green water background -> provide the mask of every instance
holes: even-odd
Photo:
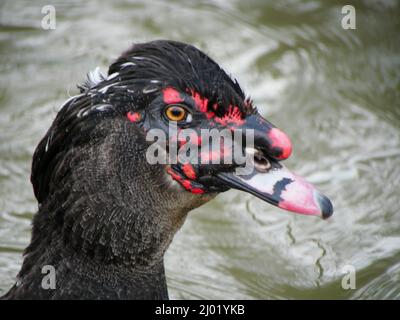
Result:
[[[56,30],[41,29],[42,8],[48,1],[22,1],[3,0],[0,5],[0,295],[12,285],[21,263],[23,250],[30,240],[30,220],[38,207],[29,180],[31,159],[34,149],[54,118],[58,107],[70,96],[77,92],[76,85],[84,80],[86,72],[99,66],[105,71],[110,63],[133,42],[164,38],[192,43],[208,53],[237,78],[265,117],[288,133],[294,143],[294,154],[285,164],[315,184],[333,200],[336,214],[328,221],[286,213],[245,193],[230,191],[192,213],[174,240],[166,256],[166,269],[171,298],[179,299],[229,298],[258,299],[297,299],[400,298],[400,1],[221,1],[108,1],[102,0],[51,2],[56,8]],[[356,30],[344,30],[341,25],[343,5],[352,4],[356,10]],[[351,264],[356,270],[356,290],[342,289],[343,268]]]

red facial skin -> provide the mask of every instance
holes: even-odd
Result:
[[[202,189],[200,188],[199,188],[191,188],[190,191],[191,192],[195,194],[202,194],[206,192]]]
[[[237,126],[243,125],[245,121],[239,107],[230,105],[227,113],[222,117],[217,117],[213,111],[208,111],[208,99],[204,98],[198,93],[192,90],[190,93],[195,103],[197,110],[198,110],[206,115],[207,119],[210,119],[217,123],[222,124],[220,125],[226,126],[229,124],[233,124]],[[218,105],[214,104],[211,108],[216,112],[218,108]]]
[[[224,126],[226,126],[229,124],[233,124],[237,126],[242,126],[245,122],[245,121],[242,114],[240,110],[237,106],[234,106],[234,107],[230,105],[228,111],[229,112],[222,117],[214,117],[214,121]]]
[[[204,151],[200,153],[200,157],[202,165],[203,164],[210,164],[214,162],[219,162],[223,159],[223,155],[218,151],[213,151],[209,150],[209,152],[204,152]]]
[[[200,94],[194,91],[191,91],[191,93],[192,97],[195,102],[196,107],[200,112],[207,113],[208,109],[208,99],[201,97]]]
[[[232,152],[231,148],[229,148],[226,144],[221,141],[219,150],[213,150],[201,151],[199,155],[200,159],[200,162],[203,164],[219,163],[223,161],[224,157],[228,157],[231,156]]]
[[[204,192],[206,191],[199,187],[199,185],[195,182],[185,178],[179,174],[175,172],[169,167],[167,169],[167,173],[169,173],[173,179],[180,183],[184,188],[192,193],[197,194],[201,194],[206,193]]]
[[[175,89],[170,87],[163,89],[163,100],[165,104],[171,104],[180,103],[184,102],[184,100],[181,96],[179,92]]]
[[[196,179],[196,174],[194,169],[192,165],[188,163],[183,165],[182,166],[182,170],[183,172],[188,178],[193,180]]]
[[[196,133],[195,132],[191,133],[189,137],[181,135],[181,129],[178,129],[178,143],[180,148],[188,142],[192,143],[191,144],[199,146],[202,142],[201,135],[200,135]],[[186,139],[189,138],[189,140]]]
[[[268,136],[272,142],[272,147],[275,148],[280,148],[282,151],[281,155],[277,158],[280,160],[283,160],[288,158],[291,154],[292,150],[292,146],[291,142],[288,137],[284,132],[279,129],[274,127],[268,132]]]
[[[132,122],[137,122],[141,120],[141,114],[137,112],[128,112],[127,114],[127,118]]]
[[[221,117],[217,117],[213,111],[208,111],[208,99],[203,97],[197,92],[193,90],[188,90],[195,104],[197,110],[205,114],[208,119],[223,126],[227,126],[232,125],[236,127],[242,126],[246,122],[243,115],[238,106],[234,106],[230,105],[226,114]],[[280,155],[279,159],[285,159],[290,156],[292,149],[291,142],[285,133],[276,128],[272,128],[267,134],[272,143],[272,147],[282,149],[282,155]],[[163,89],[163,99],[166,104],[182,103],[184,100],[177,89],[170,87]],[[218,105],[214,104],[212,108],[215,112],[218,108]]]
[[[233,124],[238,126],[242,125],[245,121],[242,114],[240,110],[237,106],[229,106],[228,112],[222,117],[217,117],[213,111],[208,111],[208,106],[209,102],[207,98],[202,97],[199,93],[193,90],[188,91],[195,103],[196,109],[201,112],[204,113],[207,118],[212,120],[224,126],[229,124]],[[184,101],[179,92],[179,91],[171,87],[163,89],[163,100],[165,104],[183,103]],[[214,104],[212,107],[215,112],[218,108],[218,105]]]
[[[197,110],[205,115],[209,122],[210,127],[220,126],[225,127],[233,131],[237,129],[245,129],[246,126],[253,127],[262,135],[266,135],[265,145],[272,149],[275,159],[282,160],[287,159],[290,155],[292,151],[292,145],[287,135],[279,129],[274,127],[267,121],[260,116],[252,115],[246,121],[246,115],[242,113],[239,107],[235,105],[230,105],[227,112],[223,116],[219,117],[214,113],[218,111],[218,104],[213,104],[210,112],[209,100],[193,90],[189,89],[186,91],[192,98]],[[174,172],[169,166],[167,172],[187,190],[193,193],[203,193],[205,192],[196,181],[196,172],[191,164],[180,164],[183,174]],[[209,164],[218,161],[222,161],[224,154],[229,154],[233,150],[227,150],[224,146],[218,151],[201,152],[199,155],[201,164]],[[173,104],[185,102],[185,98],[182,97],[179,91],[171,87],[163,89],[163,100],[165,104]],[[196,135],[196,137],[190,137],[190,143],[198,145],[202,143],[200,135]],[[178,144],[180,148],[187,143],[186,137],[181,137],[178,131]],[[131,121],[135,121],[136,117],[129,117]],[[247,101],[244,103],[251,103]]]

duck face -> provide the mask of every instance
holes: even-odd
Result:
[[[220,113],[218,104],[209,105],[209,99],[190,89],[182,90],[168,86],[160,90],[161,94],[150,103],[149,107],[141,112],[130,112],[126,115],[130,121],[139,123],[151,137],[157,136],[156,149],[165,155],[160,162],[164,161],[166,174],[188,192],[198,194],[221,192],[234,188],[250,193],[280,208],[303,214],[329,217],[333,211],[331,201],[302,178],[289,171],[281,162],[291,156],[292,144],[287,135],[264,118],[252,106],[247,106],[246,113],[238,105],[229,105],[226,112]],[[252,103],[249,101],[243,101],[244,105]]]
[[[128,120],[140,126],[146,133],[146,139],[153,143],[149,150],[159,150],[155,153],[165,155],[164,161],[166,177],[178,183],[180,189],[193,194],[205,194],[225,191],[231,188],[242,190],[283,209],[303,214],[320,216],[327,219],[333,212],[331,201],[302,178],[289,171],[281,162],[292,154],[292,144],[287,135],[260,115],[250,99],[245,97],[238,83],[225,73],[214,61],[194,47],[174,42],[154,42],[126,53],[110,68],[109,78],[117,79],[121,83],[136,82],[136,87],[131,92],[141,92],[142,96],[140,100],[142,107],[133,108],[126,113]],[[146,154],[151,157],[151,151]],[[139,91],[137,83],[141,85]]]

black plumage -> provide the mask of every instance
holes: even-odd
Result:
[[[40,142],[33,156],[31,180],[39,206],[33,221],[31,241],[24,253],[24,260],[15,284],[3,298],[8,299],[168,299],[164,268],[164,255],[175,234],[184,222],[189,211],[203,204],[232,187],[252,194],[272,204],[291,211],[328,217],[334,212],[331,202],[308,183],[289,172],[278,162],[291,156],[292,145],[286,134],[261,117],[235,80],[230,77],[209,57],[191,45],[172,41],[160,40],[135,45],[119,57],[110,67],[107,76],[98,72],[90,73],[86,82],[79,87],[81,93],[69,99],[61,108],[47,133]],[[227,146],[218,142],[212,152],[200,152],[192,160],[202,161],[152,164],[145,155],[152,141],[146,139],[150,129],[159,129],[167,135],[165,141],[169,141],[171,119],[167,112],[171,107],[186,116],[174,121],[178,131],[188,128],[197,134],[204,129],[222,129],[243,138],[247,129],[254,135],[252,145],[235,143]],[[204,161],[223,154],[232,155],[235,148],[252,159],[251,173],[240,176],[234,170],[245,165],[234,157],[231,163]],[[52,265],[55,271],[56,289],[48,289],[42,286],[42,267]],[[192,143],[197,146],[203,145],[196,136]],[[162,151],[170,154],[170,146],[168,142]]]
[[[210,104],[218,104],[217,115],[223,115],[231,104],[237,105],[244,114],[253,112],[250,101],[246,99],[237,82],[230,77],[211,59],[193,46],[173,41],[155,41],[147,43],[136,44],[111,65],[107,76],[98,75],[97,81],[90,80],[80,86],[81,93],[67,101],[58,113],[52,125],[37,147],[33,157],[31,181],[39,204],[39,209],[33,220],[32,239],[24,254],[24,261],[17,282],[3,298],[14,299],[168,299],[163,262],[165,251],[190,210],[212,199],[217,193],[210,192],[200,195],[182,191],[167,180],[164,165],[149,165],[145,158],[146,143],[144,132],[126,120],[127,111],[146,110],[164,87],[173,86],[183,91],[194,90],[209,99]],[[53,265],[56,271],[56,290],[44,290],[41,285],[42,277],[41,268],[45,265]]]

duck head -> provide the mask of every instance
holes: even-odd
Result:
[[[238,83],[229,76],[209,57],[191,45],[170,41],[155,41],[135,45],[110,66],[107,76],[97,71],[90,74],[79,95],[70,98],[61,108],[47,133],[39,144],[33,157],[31,180],[40,209],[33,219],[32,239],[25,252],[24,262],[18,277],[20,282],[9,291],[8,297],[31,298],[109,298],[164,299],[168,297],[164,271],[163,257],[174,235],[183,223],[188,212],[213,198],[219,193],[234,188],[250,193],[280,208],[304,214],[329,217],[333,211],[330,201],[310,184],[286,169],[282,163],[292,153],[292,145],[287,135],[262,117],[257,111],[250,99],[246,98]],[[57,271],[57,290],[43,290],[41,265],[54,265]]]
[[[175,191],[207,197],[234,188],[250,193],[259,198],[283,209],[303,214],[320,216],[326,218],[332,215],[333,209],[330,200],[302,178],[289,171],[281,162],[292,154],[292,145],[288,136],[260,115],[250,99],[245,96],[237,81],[228,76],[212,59],[191,45],[170,41],[155,41],[136,45],[126,52],[110,67],[108,76],[92,75],[83,89],[106,97],[105,105],[119,106],[119,110],[130,124],[139,128],[146,137],[149,149],[146,154],[148,162],[164,166],[165,178],[172,183],[168,186]],[[224,138],[218,142],[212,142],[212,133],[223,133]]]
[[[80,86],[81,94],[69,99],[60,110],[53,124],[39,145],[34,156],[31,179],[40,205],[48,199],[54,202],[53,194],[60,194],[60,184],[66,187],[67,176],[75,185],[77,195],[94,193],[100,184],[108,184],[116,192],[116,188],[127,186],[128,192],[120,190],[120,194],[143,192],[142,199],[159,197],[161,193],[170,202],[163,204],[167,211],[173,208],[184,214],[230,188],[242,190],[283,209],[303,214],[320,216],[326,218],[333,214],[332,205],[328,198],[303,179],[286,169],[282,162],[291,155],[292,145],[288,136],[260,115],[250,99],[245,96],[237,81],[232,78],[215,62],[205,54],[193,46],[179,42],[159,40],[135,45],[119,57],[109,68],[108,75],[103,75],[99,70],[89,74],[86,83]],[[82,178],[88,180],[86,184],[79,184]],[[108,165],[98,166],[99,161]],[[80,171],[81,177],[74,177]],[[215,133],[220,140],[215,140]]]

